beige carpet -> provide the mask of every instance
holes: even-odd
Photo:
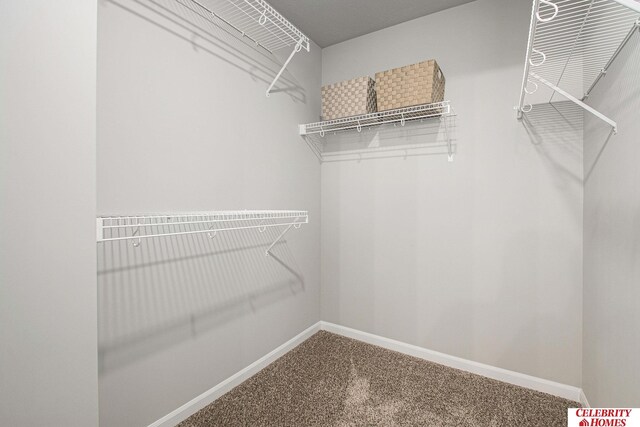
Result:
[[[213,403],[181,423],[179,427],[232,426],[413,426],[454,427],[514,426],[566,427],[567,407],[578,407],[578,403],[511,385],[425,361],[326,332],[319,332],[287,354]]]

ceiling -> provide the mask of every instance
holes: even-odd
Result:
[[[322,48],[394,25],[453,7],[473,1],[474,0],[269,0],[269,3]]]

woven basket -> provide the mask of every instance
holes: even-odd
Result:
[[[352,116],[372,113],[377,111],[376,103],[375,84],[373,80],[369,77],[362,77],[328,85],[322,87],[321,91],[322,99],[322,116],[323,120],[332,120]]]
[[[377,111],[382,111],[408,107],[417,105],[435,103],[444,101],[445,85],[445,77],[434,59],[423,62],[376,73]]]

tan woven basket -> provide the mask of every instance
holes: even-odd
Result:
[[[375,84],[373,80],[369,77],[362,77],[350,80],[323,86],[321,90],[322,100],[322,116],[323,120],[332,120],[352,116],[372,113],[377,111],[376,103]]]
[[[424,104],[435,103],[444,101],[445,85],[445,78],[443,74],[435,60],[429,60],[419,63],[376,73],[377,111],[382,111],[407,107]]]

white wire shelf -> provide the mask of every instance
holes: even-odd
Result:
[[[210,0],[206,3],[211,5],[211,12],[228,23],[245,36],[249,37],[266,49],[271,52],[300,43],[305,50],[310,51],[309,38],[305,35],[264,0]],[[183,1],[191,1],[204,7],[195,0],[179,0]]]
[[[372,113],[331,120],[299,125],[299,131],[300,135],[305,135],[318,134],[323,137],[326,133],[354,130],[359,132],[363,129],[386,124],[399,124],[403,126],[407,122],[430,118],[439,118],[448,116],[452,114],[452,111],[449,100],[437,103],[420,105],[405,108]]]
[[[257,45],[272,53],[283,48],[293,46],[293,50],[267,90],[265,95],[269,96],[272,89],[296,53],[302,50],[310,51],[310,39],[264,0],[174,0],[179,4],[218,26],[222,23],[238,33],[241,37],[249,39]]]
[[[128,216],[106,216],[97,218],[97,243],[128,240],[132,241],[135,247],[140,246],[142,240],[155,237],[163,237],[206,233],[209,238],[215,238],[218,232],[234,230],[257,229],[262,232],[271,227],[286,227],[274,243],[266,250],[268,255],[270,250],[292,227],[299,228],[303,224],[308,224],[308,211],[280,210],[266,210],[252,211],[227,211],[176,213],[164,213]]]
[[[533,0],[532,12],[525,67],[518,106],[518,117],[531,110],[534,98],[540,101],[539,95],[534,95],[542,84],[552,90],[547,102],[552,102],[558,93],[611,125],[614,131],[618,129],[615,122],[589,106],[585,102],[596,85],[604,76],[623,48],[640,27],[640,3],[632,0]]]
[[[403,126],[407,123],[429,119],[439,119],[444,127],[445,134],[448,151],[448,159],[452,162],[454,153],[451,139],[446,118],[455,115],[449,100],[437,103],[425,104],[398,109],[384,111],[326,121],[304,124],[299,125],[299,134],[304,137],[315,135],[324,138],[327,133],[332,134],[340,132],[356,131],[361,132],[365,129],[377,127],[390,124]],[[314,150],[315,154],[322,160],[322,156]]]

